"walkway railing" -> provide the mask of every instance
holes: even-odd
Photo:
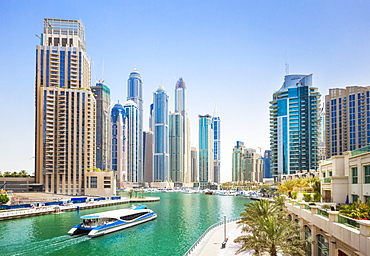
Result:
[[[191,254],[194,250],[201,242],[204,237],[212,230],[215,228],[220,226],[224,224],[225,223],[224,221],[220,221],[210,226],[198,239],[190,248],[184,255],[185,256],[187,256]],[[234,217],[236,218],[227,219],[226,221],[227,223],[234,222],[240,220],[240,217]]]

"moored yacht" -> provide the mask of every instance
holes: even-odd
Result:
[[[132,207],[128,209],[122,209],[81,216],[82,222],[71,229],[68,233],[69,235],[86,234],[90,237],[94,237],[117,231],[123,229],[146,222],[155,219],[157,216],[153,211],[149,209],[144,205],[138,205]]]

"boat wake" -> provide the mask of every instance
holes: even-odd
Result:
[[[17,253],[12,255],[46,255],[50,253],[54,253],[59,250],[61,250],[72,245],[74,245],[85,241],[90,239],[89,237],[85,236],[76,236],[72,237],[68,235],[64,235],[62,236],[56,237],[49,239],[37,242],[30,242],[27,247],[14,248],[12,249],[16,249]]]

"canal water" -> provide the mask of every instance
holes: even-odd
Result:
[[[84,236],[68,236],[69,229],[80,222],[80,216],[88,214],[130,207],[132,205],[126,204],[68,212],[10,220],[0,222],[0,255],[75,255],[121,255],[140,256],[153,255],[170,256],[183,255],[209,226],[224,219],[224,214],[229,218],[237,217],[245,208],[244,204],[251,202],[247,198],[240,196],[227,196],[196,194],[170,193],[152,193],[151,196],[158,196],[162,199],[158,202],[145,203],[147,207],[157,213],[157,219],[143,224],[99,237],[91,238]],[[145,196],[149,196],[148,192]]]

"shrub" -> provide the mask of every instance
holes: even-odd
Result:
[[[0,204],[4,204],[8,203],[9,199],[10,200],[8,196],[5,194],[0,194]]]
[[[320,202],[321,201],[322,195],[318,192],[316,191],[314,194],[314,201],[316,202]]]
[[[308,202],[312,201],[312,195],[308,193],[303,193],[303,197],[304,201]]]
[[[292,197],[292,199],[297,199],[298,191],[295,191],[291,193]]]

